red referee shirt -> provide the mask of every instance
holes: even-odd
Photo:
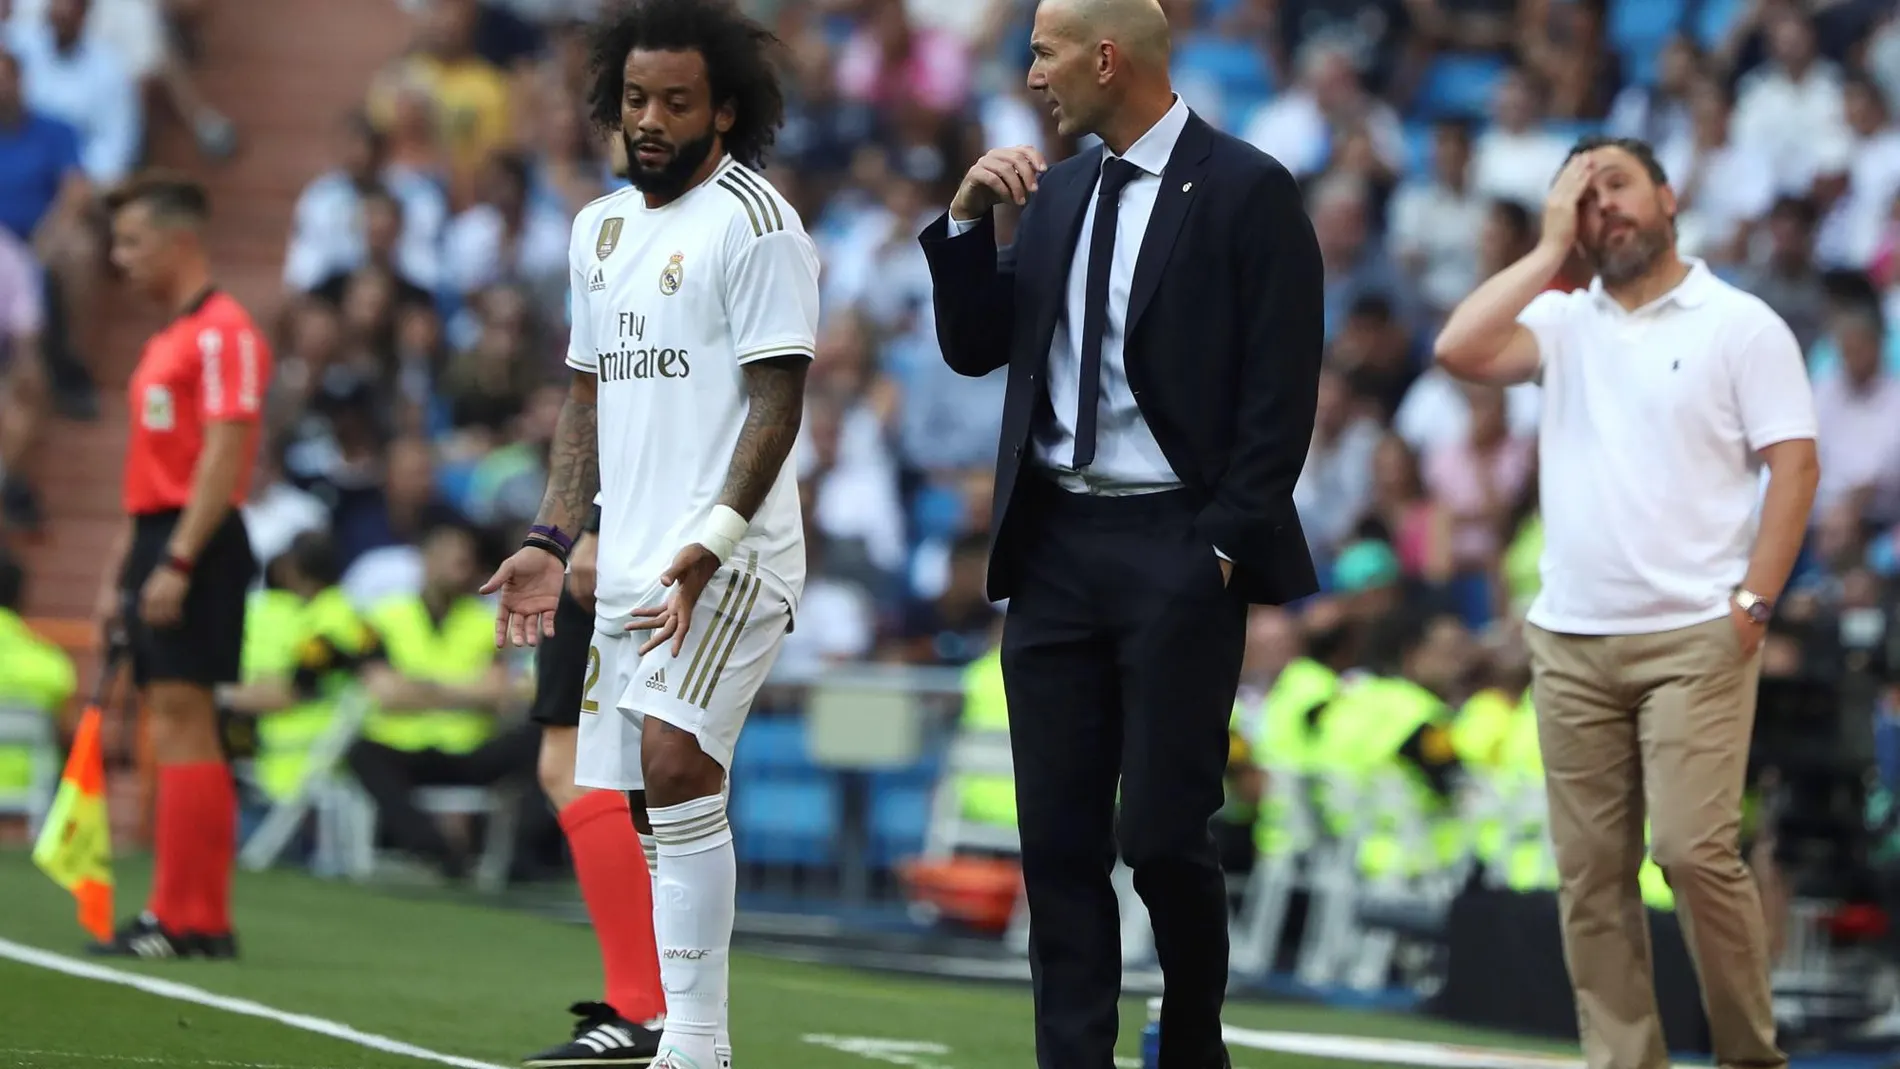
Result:
[[[247,312],[229,295],[213,290],[149,340],[129,383],[130,429],[124,475],[124,506],[130,516],[184,509],[188,502],[208,423],[235,420],[254,424],[232,506],[242,505],[247,495],[256,458],[258,422],[272,367],[271,353]]]

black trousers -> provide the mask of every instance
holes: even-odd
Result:
[[[1117,1038],[1120,984],[1119,911],[1110,876],[1117,854],[1133,869],[1136,890],[1151,913],[1157,955],[1165,978],[1160,1069],[1217,1069],[1224,1063],[1219,1021],[1228,975],[1228,937],[1224,879],[1209,822],[1222,804],[1228,725],[1242,657],[1247,605],[1224,586],[1217,555],[1193,529],[1193,500],[1181,492],[1114,498],[1071,495],[1031,475],[1017,497],[1017,588],[1009,603],[1002,646],[1028,906],[1040,1069],[1110,1069]]]
[[[366,740],[358,740],[347,753],[347,765],[377,807],[380,826],[399,849],[432,862],[451,878],[460,878],[468,872],[469,859],[465,850],[447,838],[434,819],[416,806],[413,796],[415,788],[437,786],[493,786],[509,778],[531,783],[536,772],[541,726],[528,721],[504,730],[468,754],[451,754],[433,749],[414,751],[400,750]],[[546,808],[537,792],[531,792],[536,808]]]

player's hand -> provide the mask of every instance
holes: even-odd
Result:
[[[560,560],[548,551],[530,546],[522,548],[502,563],[495,574],[479,590],[484,595],[500,592],[496,631],[496,646],[536,646],[542,636],[554,635],[555,615],[564,581],[564,569]]]
[[[1047,170],[1047,162],[1038,150],[1029,146],[992,149],[979,159],[966,174],[951,202],[950,216],[958,220],[971,220],[986,214],[997,204],[1008,201],[1020,206],[1025,204],[1030,194],[1036,191],[1041,174]]]
[[[594,611],[597,576],[598,535],[583,532],[577,539],[570,555],[567,582],[567,590],[577,603],[590,612]]]
[[[682,549],[659,581],[671,590],[660,606],[635,610],[626,630],[653,630],[653,634],[639,649],[641,656],[669,641],[675,658],[681,654],[685,640],[690,631],[692,615],[699,597],[719,567],[718,558],[703,545],[694,542]]]
[[[1596,152],[1584,152],[1570,159],[1552,185],[1544,206],[1541,240],[1569,251],[1576,245],[1579,227],[1579,217],[1583,200],[1591,193],[1591,185],[1598,167]]]
[[[186,575],[166,565],[162,565],[151,573],[141,589],[139,611],[141,620],[148,626],[160,628],[176,626],[182,620],[184,601],[189,588],[189,580]]]

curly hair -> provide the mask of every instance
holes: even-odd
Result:
[[[773,54],[781,44],[775,35],[737,10],[728,0],[634,0],[606,18],[594,32],[591,51],[592,84],[588,100],[590,118],[601,130],[616,131],[620,129],[627,55],[636,50],[699,52],[706,65],[715,109],[730,103],[734,117],[732,126],[723,136],[724,150],[740,163],[756,169],[773,143],[784,114],[784,99]]]

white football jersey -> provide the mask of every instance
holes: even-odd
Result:
[[[727,157],[708,179],[665,206],[652,210],[636,189],[625,188],[587,205],[575,219],[570,250],[573,307],[568,364],[597,376],[602,517],[597,577],[597,616],[602,626],[623,625],[633,609],[652,603],[658,579],[683,547],[699,538],[724,486],[749,404],[741,366],[760,359],[813,356],[819,315],[819,256],[794,209],[764,178]],[[793,463],[780,471],[734,557],[756,553],[759,571],[794,605],[802,591],[806,567],[802,517]]]

